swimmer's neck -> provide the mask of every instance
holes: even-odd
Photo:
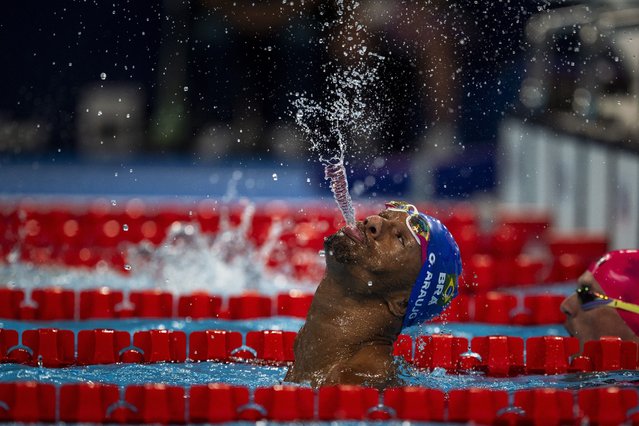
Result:
[[[387,385],[389,379],[395,377],[393,366],[393,344],[401,330],[403,319],[393,315],[381,296],[355,294],[346,279],[355,279],[357,277],[327,274],[320,283],[308,313],[306,322],[300,331],[295,342],[295,364],[289,371],[286,377],[286,381],[305,382],[317,387],[324,384],[348,383],[355,384],[367,382]],[[359,367],[365,371],[372,371],[382,374],[376,379],[341,376]]]
[[[352,287],[345,280],[354,280],[358,278],[352,276],[346,277],[336,277],[326,273],[318,287],[310,309],[307,324],[311,329],[316,328],[324,334],[327,328],[333,328],[329,338],[337,345],[342,345],[355,351],[366,345],[383,345],[392,346],[402,328],[403,319],[393,315],[383,297],[373,294],[363,294],[359,292],[352,291]]]

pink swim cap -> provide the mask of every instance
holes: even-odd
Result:
[[[606,254],[590,266],[589,270],[600,285],[607,296],[627,302],[635,304],[639,304],[639,250],[618,250]],[[617,311],[621,317],[628,325],[632,329],[635,334],[639,335],[639,314],[618,309]]]

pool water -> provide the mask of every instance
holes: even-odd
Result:
[[[242,224],[250,222],[250,216],[241,215],[237,223],[214,237],[200,233],[199,228],[174,222],[166,240],[150,250],[142,243],[128,251],[131,269],[124,273],[99,265],[92,269],[57,266],[40,266],[14,261],[0,266],[0,281],[12,289],[25,289],[24,307],[33,307],[35,303],[31,297],[31,290],[49,287],[60,287],[76,292],[75,314],[65,318],[79,317],[78,292],[104,286],[123,292],[126,301],[131,291],[155,289],[170,293],[174,303],[181,296],[205,289],[208,294],[227,298],[250,290],[271,298],[293,289],[300,289],[304,293],[311,293],[318,280],[291,280],[290,270],[274,274],[267,268],[253,269],[254,259],[262,259],[266,267],[267,252],[258,245],[245,244],[238,248],[236,241],[248,241]],[[169,362],[71,366],[60,368],[4,363],[0,363],[0,384],[28,381],[57,386],[58,392],[66,385],[81,383],[116,385],[122,394],[133,385],[160,384],[183,387],[190,391],[198,386],[219,383],[247,388],[252,392],[282,384],[287,371],[286,365],[266,365],[250,361],[234,362],[187,362]],[[507,377],[493,377],[477,372],[461,374],[448,373],[444,368],[421,369],[398,360],[400,367],[400,378],[406,386],[417,386],[445,392],[460,390],[508,391],[510,406],[520,390],[547,388],[579,391],[583,389],[619,387],[639,389],[639,372],[627,370],[547,375],[522,375]],[[81,321],[61,320],[44,321],[0,319],[0,329],[16,330],[20,335],[27,330],[50,328],[73,331],[77,342],[79,332],[84,330],[111,329],[133,333],[150,330],[170,330],[184,332],[188,343],[190,333],[206,330],[223,330],[241,333],[245,340],[248,332],[271,330],[297,332],[305,321],[300,318],[277,316],[247,320],[203,319],[194,320],[174,317],[167,311],[167,318],[90,319]],[[498,324],[470,322],[430,323],[402,331],[414,339],[420,336],[447,334],[467,339],[484,336],[514,336],[524,340],[539,336],[568,336],[561,324],[535,325],[512,325],[500,320]],[[291,245],[280,257],[287,261],[303,252],[313,260],[301,259],[307,266],[323,262],[316,252],[331,225],[318,230],[309,225],[310,220],[288,230],[287,244],[272,238],[273,247]],[[573,291],[576,285],[575,281],[558,284],[530,285],[496,289],[516,301],[515,308],[504,311],[507,317],[526,309],[524,299],[529,295],[557,295],[559,299]],[[303,242],[314,241],[302,248],[295,246],[303,232],[309,233]],[[227,255],[233,251],[242,262],[228,262]],[[121,219],[131,231],[129,219]],[[265,241],[269,241],[270,232],[263,235]],[[486,305],[485,312],[496,312]],[[468,312],[481,305],[472,305]],[[479,295],[481,289],[473,289]],[[43,225],[39,229],[50,229]]]
[[[272,386],[282,384],[288,367],[269,366],[241,363],[186,362],[188,363],[125,364],[56,368],[34,367],[16,364],[0,364],[0,382],[27,381],[31,380],[59,385],[73,383],[94,383],[115,384],[121,386],[150,383],[161,383],[179,386],[203,385],[211,383],[223,383],[251,388]],[[444,370],[424,371],[410,368],[401,375],[407,385],[428,387],[448,391],[454,389],[479,388],[511,391],[536,388],[579,389],[613,385],[619,387],[628,387],[635,388],[639,386],[639,373],[635,371],[625,371],[551,375],[533,375],[504,378],[485,377],[481,374],[469,375],[446,374]]]

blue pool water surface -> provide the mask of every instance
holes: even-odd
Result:
[[[63,384],[81,382],[109,383],[121,386],[148,383],[163,383],[186,386],[219,382],[250,387],[272,386],[282,383],[288,367],[259,365],[248,363],[186,362],[182,363],[128,364],[77,366],[62,368],[48,368],[11,364],[0,364],[0,382],[35,380],[42,383]],[[639,387],[639,372],[631,371],[555,375],[546,376],[538,375],[503,378],[486,377],[482,374],[464,375],[448,374],[442,370],[425,371],[409,367],[404,369],[402,376],[407,385],[423,386],[445,390],[474,387],[511,390],[545,387],[568,389],[611,385]],[[193,331],[211,329],[222,329],[242,332],[271,329],[298,331],[303,324],[301,319],[285,317],[274,317],[254,320],[232,321],[221,320],[143,319],[68,321],[41,322],[4,320],[0,322],[0,327],[22,331],[46,326],[77,331],[85,329],[108,328],[133,332],[160,328],[184,331],[188,334]],[[427,324],[404,331],[411,336],[438,333],[447,333],[468,338],[487,335],[507,335],[525,338],[546,335],[567,335],[561,325],[533,326],[490,325],[473,323],[451,323],[447,324]]]

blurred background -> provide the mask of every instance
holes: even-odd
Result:
[[[552,1],[546,0],[444,1],[334,0],[247,1],[235,0],[78,1],[34,2],[3,2],[0,26],[3,65],[0,70],[0,193],[5,194],[103,194],[214,197],[228,196],[231,181],[238,196],[265,197],[330,197],[321,166],[295,122],[294,100],[300,96],[329,102],[329,78],[354,60],[353,45],[379,55],[378,78],[364,95],[380,125],[364,140],[353,140],[347,156],[352,194],[359,199],[394,196],[422,200],[454,199],[491,200],[552,210],[561,228],[615,232],[621,246],[639,241],[639,167],[637,143],[637,29],[639,25],[639,1]]]

